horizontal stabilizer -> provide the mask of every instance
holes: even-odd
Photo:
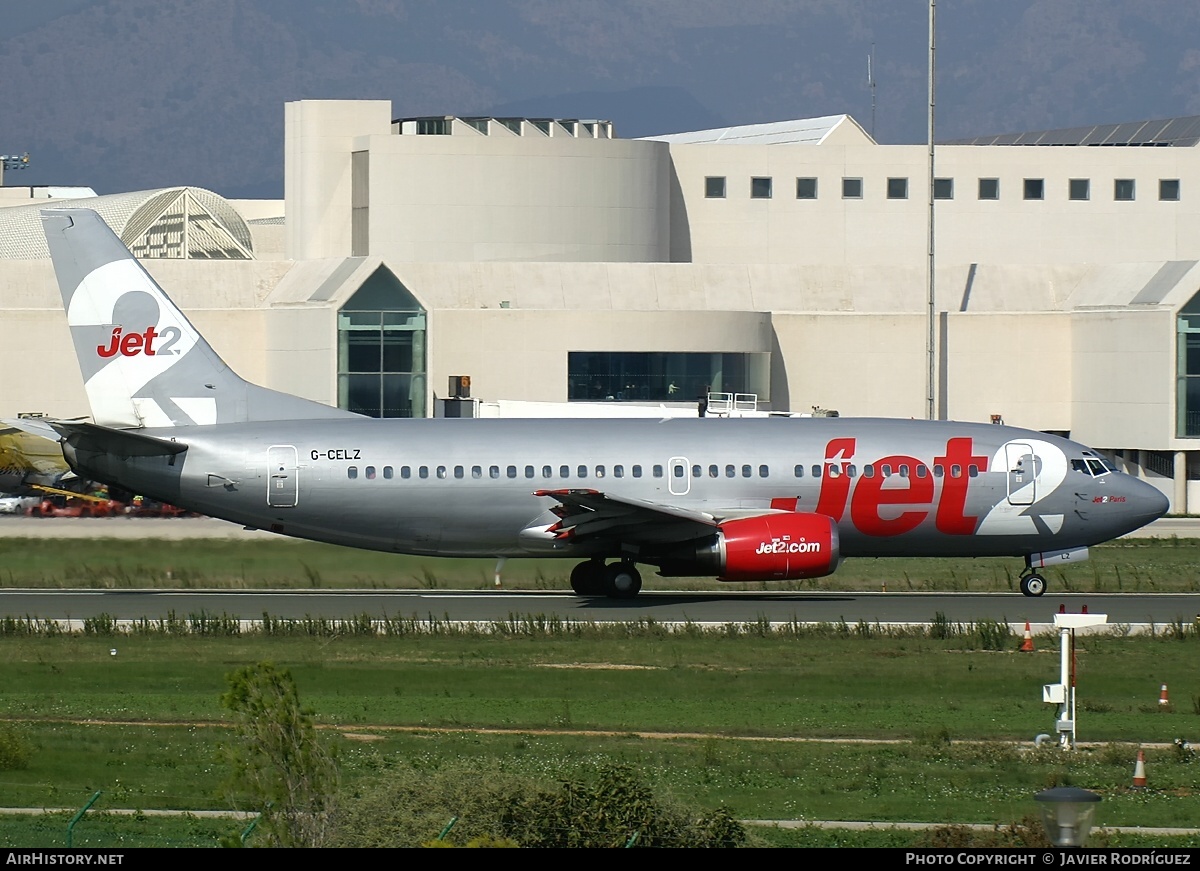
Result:
[[[74,448],[123,458],[136,457],[169,456],[180,454],[189,449],[187,444],[173,440],[154,437],[132,431],[115,429],[89,423],[54,422],[50,425]]]

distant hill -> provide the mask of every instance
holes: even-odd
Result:
[[[396,116],[476,113],[608,118],[623,137],[848,112],[871,130],[871,95],[867,85],[867,57],[874,45],[876,92],[875,135],[881,142],[920,142],[925,137],[927,5],[889,0],[654,0],[574,0],[570,3],[529,0],[200,0],[179,4],[150,0],[41,0],[32,4],[6,4],[0,52],[0,153],[31,152],[32,168],[6,177],[9,184],[79,184],[107,192],[193,183],[229,196],[278,196],[282,194],[283,102],[303,98],[391,99]],[[1181,0],[1011,0],[959,0],[938,5],[938,138],[1200,113],[1200,4]]]

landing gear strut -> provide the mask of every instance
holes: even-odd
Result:
[[[636,597],[640,591],[642,582],[634,562],[620,561],[606,565],[601,559],[592,559],[578,564],[572,571],[570,580],[573,591],[578,595],[585,596],[605,595],[610,598],[626,599]]]

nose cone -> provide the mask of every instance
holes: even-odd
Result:
[[[1128,488],[1125,513],[1130,522],[1134,524],[1130,530],[1139,528],[1163,516],[1170,509],[1170,502],[1166,495],[1152,485],[1130,477],[1127,482]]]

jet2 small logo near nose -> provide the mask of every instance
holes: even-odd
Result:
[[[123,332],[123,328],[119,326],[113,328],[109,344],[97,346],[97,354],[103,358],[112,358],[118,354],[128,357],[141,355],[150,356],[165,354],[179,354],[171,347],[177,342],[181,335],[179,327],[170,326],[159,333],[152,324],[143,332]],[[155,348],[154,341],[160,338],[165,340],[160,347]]]

